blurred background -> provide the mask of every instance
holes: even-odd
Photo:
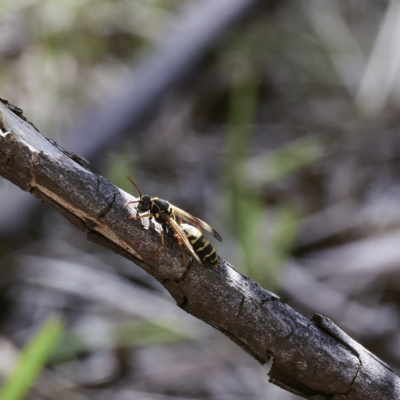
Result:
[[[308,318],[316,312],[325,315],[398,372],[400,368],[400,193],[400,3],[396,1],[325,0],[281,1],[221,0],[219,7],[208,0],[62,0],[16,0],[1,2],[0,47],[0,96],[19,106],[45,136],[89,159],[91,169],[136,196],[125,175],[133,177],[143,193],[164,198],[210,223],[224,237],[224,243],[213,242],[222,257]],[[27,194],[0,177],[0,379],[13,371],[20,351],[49,316],[56,313],[64,320],[64,331],[27,399],[141,399],[256,399],[291,400],[299,398],[268,383],[267,370],[220,333],[178,309],[163,287],[134,264],[85,240],[84,234]]]

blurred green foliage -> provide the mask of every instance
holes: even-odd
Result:
[[[51,316],[45,321],[35,334],[25,346],[21,353],[19,360],[13,372],[5,380],[0,390],[0,399],[5,400],[23,400],[32,386],[57,342],[63,330],[63,322],[58,316]]]
[[[126,176],[130,176],[134,181],[134,155],[128,152],[121,150],[118,152],[110,152],[106,157],[105,168],[104,168],[106,177],[117,186],[136,197],[138,195],[136,190],[128,180]]]
[[[318,136],[308,136],[290,142],[280,148],[257,155],[253,145],[253,131],[259,102],[260,90],[259,86],[260,80],[257,64],[257,51],[260,47],[259,32],[251,30],[234,45],[228,51],[231,62],[229,70],[232,82],[227,120],[224,167],[223,166],[220,212],[228,226],[232,229],[237,241],[237,263],[240,270],[271,290],[279,291],[279,282],[280,268],[289,256],[298,228],[298,218],[293,204],[282,203],[268,209],[262,197],[262,189],[264,185],[281,180],[324,156],[324,147]],[[225,67],[229,65],[226,54],[223,58]]]
[[[163,344],[179,342],[190,339],[183,328],[181,333],[177,331],[176,326],[179,326],[180,321],[165,320],[143,321],[126,322],[114,325],[109,325],[96,328],[96,332],[70,331],[65,333],[52,353],[50,359],[50,363],[58,363],[79,358],[80,354],[100,350],[124,348],[130,348],[140,346]]]
[[[249,162],[249,168],[250,180],[252,185],[260,185],[282,179],[308,165],[324,156],[326,153],[320,139],[315,136],[308,136],[288,143],[288,144],[262,157]]]

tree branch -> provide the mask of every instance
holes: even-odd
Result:
[[[307,398],[318,399],[346,399],[350,400],[381,399],[393,400],[400,397],[400,380],[388,366],[353,340],[326,318],[315,314],[311,322],[280,301],[278,297],[236,271],[228,262],[221,259],[217,270],[203,265],[194,260],[190,267],[190,282],[186,276],[180,250],[175,240],[171,240],[155,260],[147,260],[160,245],[160,227],[143,219],[129,221],[130,211],[124,204],[131,196],[113,185],[103,177],[95,174],[77,162],[79,157],[64,150],[49,141],[5,105],[0,102],[0,174],[48,205],[54,208],[78,228],[86,232],[88,239],[110,249],[136,263],[160,282],[170,293],[181,308],[214,327],[222,332],[262,364],[274,359],[269,375],[272,382],[291,392]]]

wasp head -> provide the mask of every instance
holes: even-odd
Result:
[[[145,212],[149,210],[151,205],[151,197],[148,195],[143,195],[140,199],[138,203],[137,210],[140,212]]]

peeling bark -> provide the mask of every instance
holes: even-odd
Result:
[[[108,248],[134,262],[163,284],[175,300],[178,306],[219,330],[263,365],[273,358],[272,368],[269,373],[270,381],[286,390],[308,399],[361,400],[391,400],[400,398],[400,380],[387,365],[348,336],[328,319],[316,314],[310,321],[280,301],[278,297],[236,271],[232,265],[221,259],[217,270],[193,260],[190,266],[190,282],[186,276],[179,247],[175,241],[167,241],[165,248],[155,260],[147,260],[160,246],[160,228],[156,223],[143,220],[129,220],[130,209],[122,205],[133,197],[111,184],[108,180],[91,172],[79,156],[62,149],[53,142],[48,141],[24,119],[20,110],[13,110],[5,104],[0,103],[0,174],[57,211],[78,228],[86,232],[87,239]]]

